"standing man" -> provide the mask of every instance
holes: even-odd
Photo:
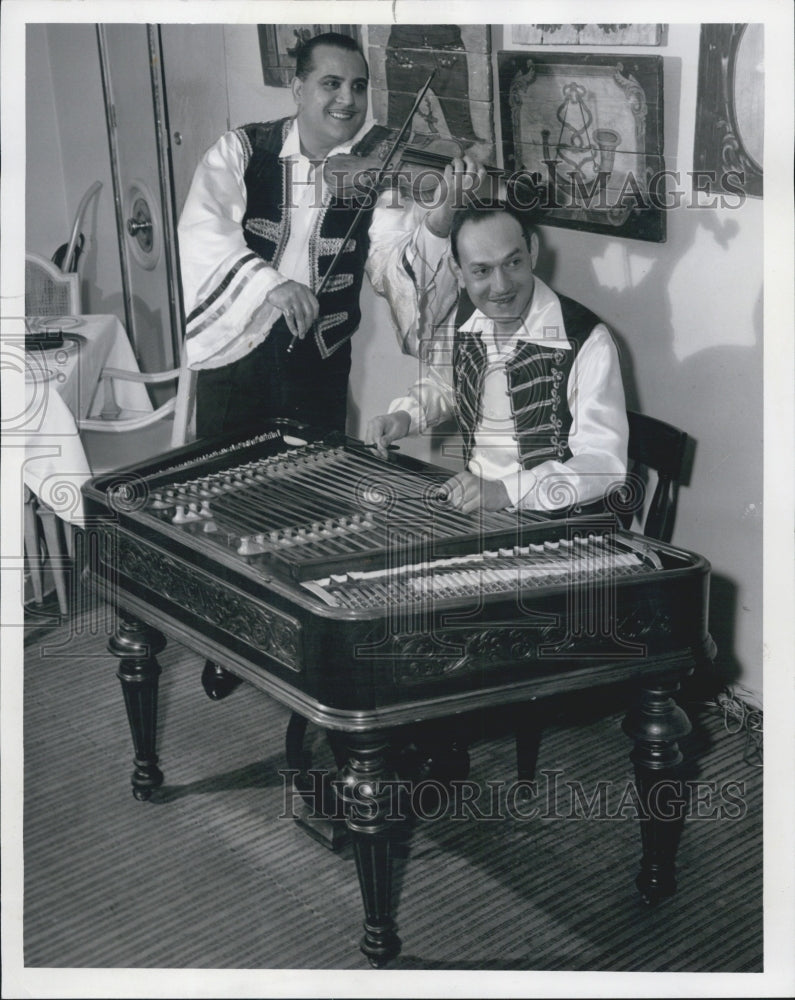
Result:
[[[225,134],[208,150],[197,168],[179,223],[181,270],[187,320],[185,354],[187,366],[199,371],[196,394],[196,431],[199,438],[233,430],[256,431],[268,417],[290,417],[324,428],[345,431],[351,339],[360,322],[359,296],[365,269],[376,292],[387,297],[405,350],[410,350],[422,325],[424,308],[433,308],[436,279],[449,284],[449,269],[442,267],[454,191],[453,174],[474,170],[476,181],[484,176],[468,159],[458,159],[446,170],[447,195],[431,210],[412,203],[394,206],[391,191],[369,209],[345,247],[336,271],[320,295],[315,294],[355,215],[357,206],[345,195],[329,188],[325,170],[334,156],[349,154],[368,129],[368,67],[358,44],[348,36],[328,32],[299,45],[292,91],[297,110],[295,117],[246,125]],[[240,681],[209,660],[201,678],[210,698],[224,698]]]
[[[464,440],[465,470],[444,484],[452,506],[465,512],[514,508],[554,512],[596,503],[625,479],[627,459],[628,425],[617,349],[605,324],[585,307],[556,293],[534,275],[539,246],[537,234],[524,216],[507,202],[488,207],[466,208],[454,213],[450,234],[451,267],[470,304],[469,315],[459,316],[451,327],[438,329],[429,346],[427,373],[401,398],[393,401],[388,413],[371,419],[365,437],[384,456],[389,443],[455,416]]]
[[[402,337],[410,337],[422,320],[416,288],[424,288],[423,302],[431,300],[436,273],[446,280],[441,263],[448,242],[434,232],[434,218],[442,218],[442,235],[450,211],[443,205],[428,211],[415,204],[393,206],[390,192],[365,212],[353,237],[348,240],[333,277],[318,297],[318,287],[356,213],[356,203],[328,188],[328,166],[334,156],[353,153],[356,142],[368,131],[368,66],[357,43],[348,36],[328,32],[299,45],[292,91],[297,110],[295,117],[246,125],[223,135],[208,151],[197,168],[178,227],[187,326],[185,351],[188,366],[199,370],[197,389],[197,437],[259,426],[267,417],[288,416],[330,429],[344,430],[352,336],[360,322],[359,294],[366,269],[376,292],[387,296]],[[470,161],[457,160],[454,169],[458,174],[473,168]],[[296,336],[295,350],[286,350]]]

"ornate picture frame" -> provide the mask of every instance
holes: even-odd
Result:
[[[540,223],[653,242],[663,242],[666,236],[663,143],[663,57],[606,54],[498,52],[500,103],[504,165],[509,174],[530,175],[544,190],[538,206]]]
[[[491,27],[485,24],[403,25],[368,25],[368,59],[371,77],[371,107],[376,122],[390,129],[399,128],[430,73],[434,72],[434,80],[414,119],[410,141],[413,146],[426,147],[450,154],[457,154],[475,144],[493,148],[495,143],[494,101],[491,62]]]
[[[531,24],[511,25],[511,42],[515,44],[536,45],[608,45],[613,47],[621,45],[631,45],[658,46],[664,43],[666,25],[658,23],[639,24],[635,23],[582,23],[578,24]]]
[[[763,197],[764,87],[764,26],[760,24],[731,23],[727,24],[704,24],[701,28],[694,152],[694,170],[704,173],[701,190],[720,193],[731,175],[731,187],[753,197]]]

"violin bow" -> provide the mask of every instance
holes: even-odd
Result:
[[[413,119],[437,71],[433,70],[420,90],[401,128],[381,166],[377,171],[373,184],[373,190],[377,190],[398,148],[410,126]],[[315,293],[317,297],[321,294],[337,265],[347,243],[359,224],[367,207],[366,203],[359,207],[338,249],[320,283]],[[298,335],[294,334],[291,341],[286,350],[287,354],[291,354],[298,339]]]

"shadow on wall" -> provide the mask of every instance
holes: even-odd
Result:
[[[728,681],[743,671],[761,679],[762,591],[762,334],[761,203],[750,199],[741,210],[680,208],[669,213],[669,242],[663,245],[600,238],[542,227],[538,276],[560,293],[568,294],[599,314],[612,329],[619,351],[628,407],[673,423],[691,436],[689,466],[681,492],[673,543],[703,554],[713,565],[712,616],[721,670]],[[387,309],[370,294],[362,307],[367,316],[353,348],[357,373],[355,417],[359,423],[382,411],[416,379],[417,361],[400,354],[390,331],[382,329]],[[400,442],[401,451],[458,471],[462,465],[459,438],[436,430],[434,436]]]
[[[710,610],[711,629],[719,649],[717,666],[726,684],[738,679],[740,672],[761,678],[762,596],[763,354],[761,204],[750,200],[742,214],[728,210],[679,208],[669,218],[670,243],[658,248],[625,241],[608,241],[598,259],[585,256],[595,243],[572,244],[574,261],[556,246],[550,284],[594,309],[611,326],[619,350],[628,406],[675,424],[690,435],[689,466],[680,496],[674,543],[706,555],[713,567]]]
[[[668,245],[654,246],[624,240],[602,241],[578,239],[542,228],[542,252],[537,275],[557,291],[570,295],[599,314],[612,329],[620,356],[628,407],[668,421],[686,431],[691,438],[673,543],[705,555],[713,566],[710,622],[719,651],[716,669],[724,682],[757,680],[761,691],[762,593],[762,507],[763,441],[761,203],[748,201],[744,211],[682,208],[671,213]],[[447,466],[461,454],[456,436],[437,437],[432,444],[432,458]],[[598,247],[599,258],[588,257]]]
[[[743,672],[742,666],[735,652],[739,602],[737,585],[723,574],[713,572],[710,578],[709,630],[718,650],[713,669],[703,672],[701,677],[694,678],[694,684],[707,689],[704,694],[712,694],[739,681]]]

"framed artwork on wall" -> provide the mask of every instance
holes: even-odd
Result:
[[[701,26],[697,104],[694,150],[694,170],[704,173],[701,190],[717,193],[728,189],[739,190],[750,196],[763,197],[764,101],[764,26],[760,24],[728,24],[705,24]]]
[[[295,52],[297,44],[322,33],[333,31],[348,35],[360,41],[358,25],[273,25],[261,24],[257,25],[263,80],[266,86],[290,86],[295,72]]]
[[[664,24],[624,24],[524,24],[511,26],[511,41],[515,44],[538,45],[609,45],[613,47],[623,45],[639,45],[657,46],[663,44],[665,29]]]
[[[418,93],[432,71],[435,75],[427,94],[414,118],[410,142],[413,147],[428,147],[437,152],[455,154],[477,143],[493,148],[495,141],[493,92],[490,57],[491,35],[489,25],[382,25],[368,26],[372,112],[377,123],[390,129],[399,129],[410,110]]]
[[[543,189],[539,204],[540,223],[654,242],[665,241],[665,208],[663,144],[663,65],[661,56],[528,53],[510,52],[498,53],[501,119],[504,165],[509,174],[530,175]]]

